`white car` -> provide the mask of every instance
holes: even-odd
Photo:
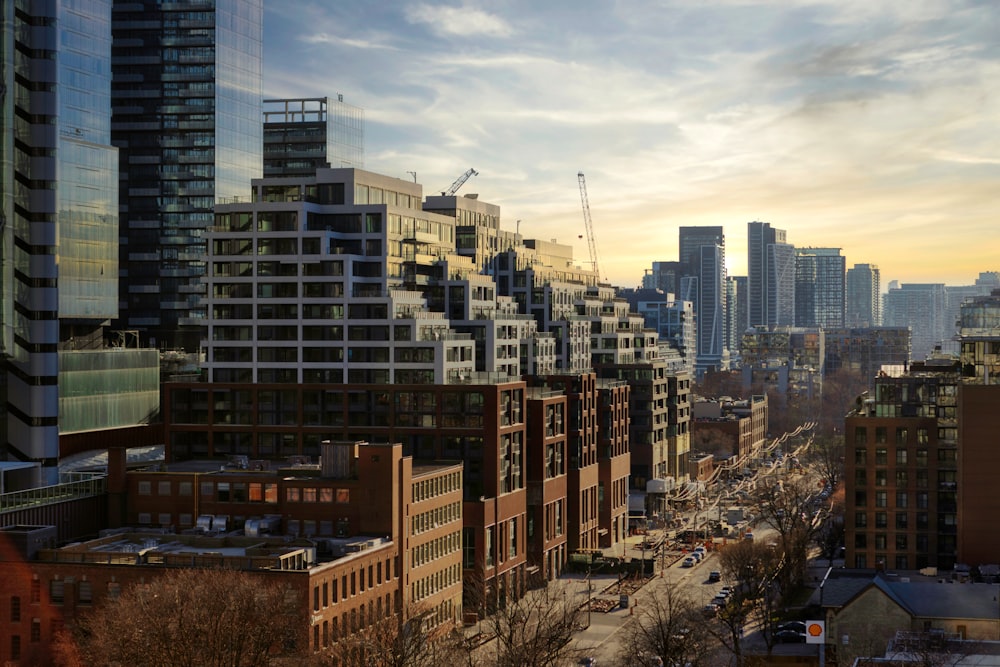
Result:
[[[688,568],[694,567],[698,561],[694,557],[688,556],[682,562],[681,567]]]

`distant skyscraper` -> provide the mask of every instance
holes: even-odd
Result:
[[[762,222],[748,222],[748,326],[793,326],[795,317],[795,256],[794,247],[786,242],[786,232]]]
[[[263,158],[264,176],[295,175],[312,175],[321,167],[343,167],[364,168],[364,113],[362,109],[345,103],[339,94],[336,99],[322,98],[275,99],[264,101]]]
[[[797,248],[796,255],[795,325],[801,327],[816,327],[827,328],[843,326],[844,319],[845,277],[846,260],[840,253],[840,248]]]
[[[911,331],[911,352],[914,360],[923,360],[933,351],[935,346],[951,339],[956,333],[955,321],[948,324],[946,316],[946,287],[942,284],[904,284],[897,288],[890,288],[885,298],[883,320],[884,327],[909,327]]]
[[[642,287],[648,289],[658,289],[667,294],[677,294],[680,289],[680,278],[683,274],[683,270],[680,262],[674,261],[656,261],[652,263],[652,268],[643,276],[642,283]]]
[[[726,282],[725,253],[725,240],[722,226],[706,227],[679,227],[679,262],[686,277],[682,282],[681,299],[694,301],[695,307],[697,344],[696,365],[699,375],[705,371],[728,368],[729,354],[725,344]],[[688,290],[683,289],[685,284],[689,286]]]
[[[881,325],[882,317],[880,274],[878,266],[873,264],[856,264],[846,272],[846,302],[845,325],[849,327],[875,327]]]
[[[727,314],[726,318],[727,326],[726,345],[733,356],[740,348],[742,336],[747,327],[748,318],[747,307],[747,276],[730,276],[727,281]]]
[[[160,347],[198,349],[204,322],[205,231],[212,226],[215,201],[249,197],[251,179],[262,174],[262,0],[182,0],[175,2],[114,0],[113,33],[112,141],[120,150],[120,308],[122,328],[143,330]]]

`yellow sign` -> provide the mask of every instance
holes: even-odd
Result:
[[[825,644],[825,621],[806,621],[806,643],[811,644]]]

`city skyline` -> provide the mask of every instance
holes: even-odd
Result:
[[[678,226],[723,225],[726,233],[729,274],[746,274],[746,222],[761,220],[788,231],[788,241],[798,247],[841,247],[847,262],[879,264],[884,281],[971,284],[980,271],[994,270],[995,210],[993,188],[1000,171],[995,128],[1000,96],[988,84],[998,71],[996,16],[982,3],[912,3],[800,2],[795,4],[742,1],[647,3],[553,3],[541,8],[517,1],[499,7],[468,2],[461,5],[328,3],[300,0],[264,8],[264,97],[344,95],[345,101],[365,109],[367,169],[423,184],[426,195],[445,189],[470,166],[480,172],[461,189],[502,206],[502,227],[533,237],[573,244],[576,260],[585,265],[588,255],[576,173],[585,172],[602,272],[612,283],[634,287],[652,261],[676,257]]]

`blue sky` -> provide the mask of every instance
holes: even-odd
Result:
[[[746,273],[746,222],[759,219],[786,230],[793,245],[842,247],[848,263],[876,263],[887,281],[971,284],[979,271],[1000,270],[1000,4],[994,0],[584,0],[431,2],[338,0],[270,0],[265,3],[265,97],[344,96],[344,101],[365,109],[367,169],[408,180],[414,170],[426,194],[442,191],[471,166],[479,172],[461,190],[502,206],[502,226],[529,236],[572,244],[581,263],[588,260],[577,173],[585,173],[602,274],[616,284],[634,287],[652,261],[676,259],[679,225],[725,225],[729,274]]]

